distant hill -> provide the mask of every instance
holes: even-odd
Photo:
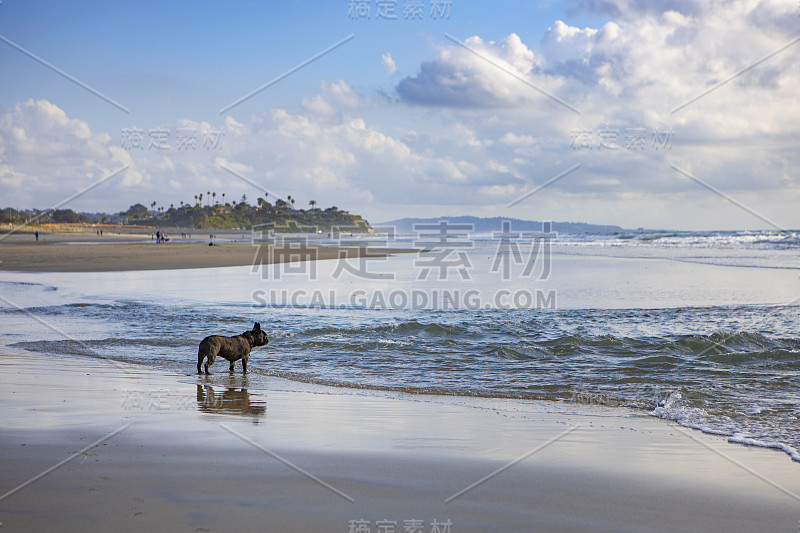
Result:
[[[370,228],[369,223],[360,216],[341,210],[334,206],[326,209],[295,209],[290,205],[280,200],[274,206],[260,198],[259,206],[252,206],[244,202],[233,205],[229,204],[209,206],[195,205],[184,205],[178,208],[172,207],[160,213],[154,213],[141,204],[134,205],[126,212],[120,214],[127,217],[128,221],[155,226],[170,227],[184,227],[200,229],[236,229],[268,224],[273,224],[276,232],[308,232],[329,231],[335,227],[348,228],[347,232],[367,232]]]
[[[473,233],[484,234],[501,231],[503,221],[510,221],[512,231],[542,231],[542,222],[503,217],[484,218],[472,216],[465,216],[449,217],[445,216],[436,218],[406,218],[375,224],[374,227],[387,226],[394,226],[398,234],[415,234],[414,225],[436,223],[443,220],[458,224],[472,224],[474,228]],[[622,227],[611,225],[600,225],[578,222],[552,222],[552,231],[559,233],[578,233],[611,234],[625,231]]]

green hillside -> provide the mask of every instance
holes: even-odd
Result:
[[[200,229],[228,229],[247,228],[255,225],[274,224],[277,231],[306,232],[329,231],[333,227],[352,227],[352,231],[370,231],[369,223],[359,215],[355,215],[334,206],[325,209],[315,208],[316,202],[310,202],[311,209],[295,209],[292,203],[279,199],[274,205],[260,197],[256,206],[250,205],[244,197],[240,202],[211,205],[202,205],[201,201],[194,205],[184,204],[178,207],[158,208],[152,203],[150,209],[141,204],[132,205],[126,212],[120,214],[127,218],[127,223],[157,226],[182,227]]]

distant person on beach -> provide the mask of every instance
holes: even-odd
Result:
[[[36,231],[35,232],[35,241],[38,242],[39,238],[39,234],[38,230]]]

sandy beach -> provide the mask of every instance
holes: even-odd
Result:
[[[772,450],[730,444],[725,437],[704,434],[647,415],[645,411],[563,402],[428,395],[315,385],[268,376],[269,387],[252,388],[252,374],[230,373],[218,362],[214,377],[194,375],[192,353],[170,372],[101,358],[53,356],[0,345],[0,407],[3,423],[0,432],[0,524],[7,531],[205,531],[446,532],[513,531],[714,532],[795,531],[800,517],[800,481],[796,466],[786,455]],[[57,272],[184,268],[252,264],[255,248],[247,244],[200,245],[119,244],[6,244],[0,248],[3,270]],[[10,340],[24,320],[53,334],[19,313],[6,328]],[[254,355],[250,364],[257,370],[279,340]],[[111,274],[102,274],[101,283],[112,285]]]
[[[521,406],[511,402],[463,402],[440,398],[386,397],[275,380],[274,389],[263,395],[246,392],[247,382],[239,373],[226,377],[227,387],[212,387],[191,375],[165,375],[137,367],[101,361],[50,358],[3,348],[0,405],[3,412],[0,513],[3,528],[12,531],[353,531],[358,524],[377,532],[379,523],[402,532],[404,526],[420,524],[424,531],[695,531],[700,532],[793,531],[800,515],[800,502],[786,492],[800,493],[800,482],[784,458],[768,451],[726,445],[724,440],[630,413],[594,407],[531,403]]]
[[[42,235],[38,243],[28,234],[14,234],[0,241],[0,271],[55,272],[102,272],[124,270],[160,270],[190,268],[207,268],[271,263],[313,259],[322,260],[342,257],[354,258],[364,254],[374,257],[392,253],[403,253],[409,250],[385,249],[378,250],[297,244],[288,244],[276,251],[270,251],[270,244],[256,246],[246,240],[246,235],[237,232],[234,236],[226,235],[214,239],[215,246],[209,246],[207,242],[182,242],[178,239],[171,242],[159,244],[147,242],[149,235],[107,235],[100,237],[89,234],[52,234]]]

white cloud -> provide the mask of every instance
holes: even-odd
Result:
[[[171,144],[174,149],[174,134],[177,128],[190,128],[198,132],[197,150],[180,151],[172,149],[165,151],[148,147],[149,139],[145,130],[142,149],[128,149],[106,132],[94,133],[85,121],[68,117],[65,111],[47,100],[28,100],[17,105],[8,113],[0,118],[0,186],[3,190],[0,206],[50,208],[126,166],[126,170],[63,206],[78,211],[118,212],[137,202],[149,203],[153,200],[166,203],[176,203],[181,200],[189,201],[194,193],[225,182],[220,178],[221,170],[211,163],[214,152],[203,149],[203,133],[213,128],[207,123],[183,119],[164,127],[172,135]],[[244,135],[243,127],[231,119],[225,123],[229,130]]]
[[[479,36],[469,37],[464,44],[468,49],[456,45],[443,47],[436,59],[422,62],[417,76],[404,78],[397,86],[397,92],[405,102],[426,105],[485,108],[522,105],[530,101],[532,89],[514,77],[498,68],[496,64],[520,77],[528,78],[536,63],[534,54],[521,40],[518,35],[512,33],[500,42],[482,40]]]
[[[112,144],[111,137],[107,133],[93,134],[87,122],[69,118],[63,110],[46,100],[30,99],[15,106],[12,111],[0,118],[0,184],[4,188],[3,201],[9,205],[49,207],[88,187],[131,162],[130,156],[123,150]],[[113,179],[119,182],[126,179],[128,183],[143,179],[140,172],[133,168]],[[90,195],[97,197],[98,192],[92,191]]]
[[[514,133],[509,131],[502,136],[499,140],[499,142],[512,146],[529,146],[537,143],[536,139],[531,135],[518,135]]]
[[[381,60],[388,73],[392,74],[397,71],[397,66],[391,55],[391,53],[387,52],[381,56]]]
[[[352,89],[348,84],[341,80],[330,83],[323,81],[321,84],[321,90],[320,94],[302,99],[302,105],[306,111],[314,115],[330,117],[357,108],[361,103],[361,99]]]

